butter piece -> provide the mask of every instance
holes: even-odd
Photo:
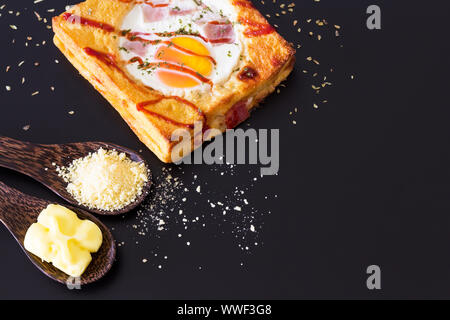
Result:
[[[62,206],[56,205],[50,205],[39,214],[37,223],[34,223],[28,230],[24,241],[25,249],[64,272],[73,277],[80,277],[84,272],[92,260],[91,253],[97,252],[101,247],[103,239],[102,233],[99,227],[91,221],[85,220],[80,220],[74,212]]]

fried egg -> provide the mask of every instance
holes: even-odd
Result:
[[[230,4],[224,1],[210,0],[154,0],[136,4],[124,19],[121,29],[121,37],[119,42],[121,58],[126,64],[127,71],[146,85],[167,95],[183,96],[196,91],[207,91],[227,81],[238,64],[242,54],[242,45],[235,27],[235,20],[233,8]]]

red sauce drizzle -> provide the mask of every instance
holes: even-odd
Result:
[[[120,2],[129,3],[135,3],[139,4],[144,3],[151,6],[155,8],[162,7],[166,7],[170,5],[168,4],[153,4],[153,2],[146,0],[119,0]]]
[[[101,61],[110,66],[120,71],[122,70],[116,65],[115,59],[113,55],[106,53],[100,52],[88,47],[84,48],[85,53],[96,58]]]
[[[154,8],[168,7],[170,5],[168,4],[153,4],[152,2],[144,1],[145,4],[149,5]]]
[[[186,33],[172,32],[168,32],[166,33],[155,33],[155,35],[162,37],[166,37],[181,36],[185,35],[195,37],[197,37],[203,40],[204,42],[209,43],[218,44],[223,43],[227,43],[231,40],[227,38],[213,40],[209,39],[208,39],[197,33]],[[149,34],[144,34],[147,35],[151,35]]]
[[[163,96],[154,100],[142,102],[136,105],[138,111],[143,112],[161,119],[176,126],[185,127],[190,129],[194,129],[194,124],[187,124],[179,122],[160,114],[150,110],[145,107],[149,106],[154,105],[166,99],[170,99],[175,100],[181,103],[185,104],[194,110],[201,116],[203,124],[206,122],[206,118],[203,112],[194,104],[188,101],[177,96],[171,96],[163,97]]]
[[[141,66],[142,65],[144,64],[143,60],[139,57],[134,57],[130,59],[129,62],[130,63],[134,63],[138,62]]]
[[[127,38],[131,41],[139,41],[143,43],[148,44],[157,45],[162,43],[175,48],[178,50],[188,54],[209,59],[212,63],[216,65],[217,63],[213,57],[206,55],[204,55],[198,54],[192,51],[179,46],[168,40],[163,41],[161,40],[149,40],[136,36],[137,33],[132,33],[127,36]]]
[[[213,21],[209,21],[211,22],[208,22],[208,24],[219,25],[227,25],[231,23],[227,22]]]
[[[239,21],[241,22],[240,23],[250,26],[252,28],[247,29],[244,33],[245,36],[250,37],[256,37],[270,34],[274,32],[275,32],[275,30],[270,24],[266,23],[261,23],[251,20],[247,19],[243,19]]]
[[[233,4],[243,7],[248,8],[254,8],[253,4],[249,1],[243,0],[236,0],[232,2],[234,3]]]
[[[243,81],[247,80],[251,80],[256,78],[259,74],[258,73],[255,69],[252,68],[247,66],[242,70],[238,76],[239,80]]]
[[[109,66],[115,69],[123,75],[136,89],[136,90],[140,91],[145,94],[149,94],[149,90],[153,91],[153,89],[141,86],[142,85],[137,85],[135,81],[129,77],[127,73],[120,68],[117,64],[114,56],[111,54],[106,53],[98,51],[88,47],[86,47],[85,49],[84,47],[84,52],[89,55],[96,58],[104,63]]]
[[[73,24],[78,23],[82,25],[89,26],[101,29],[108,32],[114,32],[115,28],[111,25],[93,20],[76,15],[67,12],[62,15],[62,16],[65,20]]]
[[[228,43],[233,39],[226,38],[222,38],[224,39],[208,40],[209,43],[216,44]]]
[[[137,57],[130,59],[129,63],[132,63],[139,62],[141,66],[142,69],[147,70],[145,69],[156,68],[161,68],[170,70],[174,70],[180,72],[188,74],[202,82],[210,85],[213,86],[213,84],[211,80],[205,77],[197,72],[194,71],[185,67],[169,63],[164,61],[160,62],[146,63],[140,63],[144,61],[138,57]]]

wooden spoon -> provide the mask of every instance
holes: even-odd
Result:
[[[20,141],[10,138],[0,136],[0,166],[14,170],[24,174],[42,183],[59,196],[73,205],[94,213],[102,215],[118,215],[126,213],[134,209],[145,199],[149,192],[151,187],[151,175],[149,172],[149,178],[143,189],[142,195],[134,202],[119,210],[111,212],[89,208],[78,203],[66,189],[67,184],[58,174],[56,170],[56,166],[63,167],[69,166],[73,160],[85,157],[91,152],[95,152],[102,148],[106,150],[111,150],[115,149],[119,152],[124,152],[132,161],[140,163],[146,163],[144,159],[134,151],[111,143],[93,142],[48,145],[36,144]]]
[[[42,210],[46,208],[51,202],[39,199],[22,193],[0,182],[0,220],[12,234],[29,258],[38,269],[52,279],[64,284],[76,284],[85,285],[91,283],[100,279],[110,270],[115,259],[116,251],[116,246],[112,235],[108,228],[92,215],[80,209],[66,206],[77,214],[80,219],[89,220],[98,225],[102,232],[103,236],[103,242],[100,250],[92,255],[93,259],[83,275],[81,277],[78,282],[49,263],[43,262],[41,259],[24,249],[24,241],[27,230],[37,219]]]

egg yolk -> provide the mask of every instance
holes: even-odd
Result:
[[[157,51],[155,57],[158,60],[164,61],[168,63],[172,63],[180,66],[188,72],[185,73],[181,70],[171,70],[167,68],[162,68],[158,70],[159,79],[165,84],[171,87],[180,88],[189,88],[197,86],[201,83],[201,79],[192,76],[192,71],[204,77],[210,76],[213,70],[214,64],[213,60],[207,47],[198,40],[188,37],[177,37],[172,39],[170,44],[162,45]]]

